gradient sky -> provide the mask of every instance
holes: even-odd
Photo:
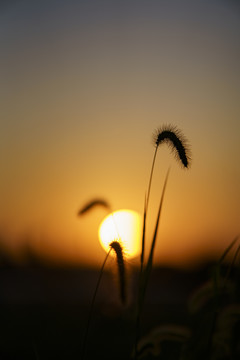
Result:
[[[106,199],[115,210],[128,208],[142,213],[153,154],[152,134],[159,126],[170,123],[181,129],[191,144],[192,164],[190,171],[182,170],[166,146],[159,149],[154,176],[150,203],[149,232],[154,221],[165,174],[170,164],[171,171],[163,209],[155,258],[157,263],[178,264],[194,263],[198,257],[221,253],[240,231],[240,7],[238,1],[209,0],[167,1],[146,0],[130,1],[67,0],[29,1],[3,1],[0,6],[0,42],[1,46],[0,67],[1,88],[0,105],[0,164],[1,168],[0,189],[1,208],[0,219],[1,246],[13,254],[21,253],[25,247],[47,258],[68,262],[99,265],[105,255],[97,239],[98,226],[105,215],[104,209],[96,209],[81,219],[76,216],[78,209],[96,196]]]

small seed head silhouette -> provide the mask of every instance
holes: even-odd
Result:
[[[123,253],[122,247],[119,241],[115,240],[111,242],[109,246],[115,251],[117,258],[118,269],[119,275],[120,293],[121,300],[123,304],[126,302],[126,287],[125,270],[125,266],[124,262]]]
[[[110,206],[105,200],[101,199],[95,199],[89,202],[81,208],[78,212],[78,216],[81,216],[93,209],[93,208],[97,206],[101,206],[105,208],[110,211]]]

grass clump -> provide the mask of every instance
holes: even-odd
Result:
[[[232,273],[236,270],[237,257],[240,251],[240,244],[235,251],[232,262],[226,267],[223,262],[238,241],[238,236],[233,240],[223,253],[219,260],[212,269],[210,276],[205,283],[200,286],[194,291],[189,299],[188,308],[189,324],[182,325],[173,323],[161,324],[147,334],[141,337],[141,318],[146,291],[152,269],[154,255],[161,215],[170,169],[167,171],[161,195],[154,229],[151,241],[150,251],[146,259],[145,249],[149,202],[153,176],[157,154],[161,145],[165,144],[169,147],[182,169],[189,169],[191,162],[190,148],[187,140],[180,130],[170,125],[158,128],[153,135],[153,142],[155,147],[147,189],[145,197],[143,216],[142,245],[140,258],[139,283],[136,306],[135,329],[135,342],[133,339],[133,352],[132,356],[135,360],[144,359],[153,359],[196,360],[200,359],[219,360],[230,360],[240,358],[240,336],[236,334],[240,331],[240,311],[238,278],[233,281]],[[87,333],[93,306],[107,259],[111,251],[115,251],[119,277],[119,293],[122,304],[126,303],[126,275],[123,251],[120,239],[113,239],[109,246],[109,250],[103,263],[93,297],[87,329]],[[97,206],[103,206],[106,210],[111,211],[108,203],[101,199],[96,199],[87,204],[78,214],[82,215]]]
[[[142,239],[142,246],[140,260],[140,272],[139,291],[137,309],[136,331],[135,352],[135,358],[137,358],[137,345],[139,338],[140,317],[147,285],[152,268],[154,252],[158,231],[163,202],[168,179],[169,173],[169,169],[168,171],[165,180],[160,201],[157,215],[155,228],[152,240],[150,252],[146,266],[144,262],[145,248],[146,224],[147,216],[150,193],[153,174],[157,152],[160,145],[166,143],[175,154],[176,158],[184,168],[189,168],[190,160],[189,148],[186,139],[176,127],[171,125],[165,126],[156,130],[153,137],[155,148],[150,175],[146,198],[144,206]],[[96,295],[102,275],[104,267],[111,250],[114,250],[116,254],[119,274],[120,294],[122,303],[125,303],[126,299],[125,284],[125,269],[122,248],[120,242],[113,239],[109,246],[110,246],[109,252],[107,254],[102,267],[94,294],[87,327],[87,333],[90,321],[92,310]],[[106,210],[110,211],[110,206],[104,199],[95,199],[85,205],[78,213],[79,216],[83,215],[96,206],[103,206]],[[84,347],[85,349],[86,341],[86,337],[85,335]]]

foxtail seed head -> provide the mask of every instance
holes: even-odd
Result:
[[[78,212],[78,216],[84,215],[86,213],[91,210],[95,207],[97,206],[101,206],[105,208],[110,211],[110,206],[105,200],[101,199],[95,199],[89,202],[81,208]]]
[[[175,154],[176,155],[176,159],[180,160],[180,162],[185,168],[189,168],[190,164],[190,160],[191,160],[189,147],[186,139],[179,129],[173,126],[169,125],[168,126],[164,126],[156,130],[153,136],[154,143],[157,148],[163,143],[167,143],[167,144]]]
[[[119,241],[115,240],[111,242],[109,246],[116,252],[118,268],[119,276],[120,294],[121,300],[123,304],[126,302],[126,287],[125,270],[125,266],[124,262],[123,253],[122,247]]]

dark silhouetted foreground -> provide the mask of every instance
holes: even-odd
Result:
[[[38,265],[32,266],[25,266],[1,265],[0,273],[0,359],[80,359],[82,342],[93,292],[98,278],[98,271],[79,268],[51,268]],[[118,296],[118,289],[110,272],[105,270],[97,296],[89,332],[86,353],[86,359],[102,358],[107,359],[130,359],[134,344],[135,332],[135,319],[134,294],[136,290],[136,274],[132,273],[128,286],[129,304],[123,309]],[[204,266],[200,270],[188,271],[181,271],[172,269],[158,268],[153,270],[147,292],[141,324],[141,335],[146,337],[153,329],[166,324],[192,328],[197,316],[189,314],[189,300],[196,289],[201,289],[201,285],[208,280],[212,270],[212,266]],[[167,347],[167,342],[162,345],[162,351],[168,352],[168,359],[178,359],[178,347]],[[194,305],[204,307],[204,296],[200,295],[201,301],[196,300]],[[238,296],[238,308],[239,306],[239,284],[236,290],[233,285],[232,293]],[[235,353],[240,354],[236,344],[239,339],[232,339]],[[154,359],[152,351],[148,352],[143,359]],[[234,269],[232,276],[239,276],[238,270]],[[234,326],[239,328],[239,317]],[[192,348],[196,347],[193,336]],[[209,311],[208,316],[214,315]]]

